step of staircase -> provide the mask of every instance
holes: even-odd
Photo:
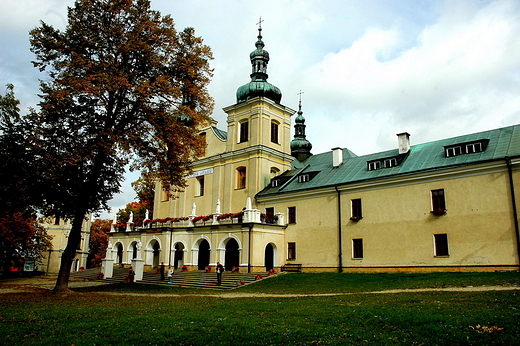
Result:
[[[148,271],[143,273],[143,280],[137,281],[137,283],[171,286],[189,287],[207,289],[214,289],[218,290],[227,289],[233,289],[259,281],[258,274],[265,278],[269,277],[267,272],[253,273],[238,273],[224,272],[222,279],[222,284],[218,287],[215,272],[208,273],[204,271],[188,271],[184,272],[179,270],[175,272],[172,279],[172,284],[168,283],[168,279],[160,280],[160,274],[153,271]],[[97,274],[100,268],[95,268],[71,273],[71,276],[91,280],[116,283],[126,282],[126,275],[128,275],[128,269],[123,269],[115,268],[113,274],[113,278],[102,279],[98,279]]]

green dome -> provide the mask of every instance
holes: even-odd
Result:
[[[261,28],[259,28],[258,41],[255,43],[256,49],[250,53],[250,59],[252,67],[251,82],[241,86],[237,90],[236,94],[237,98],[237,103],[241,103],[258,96],[265,97],[270,99],[277,103],[280,103],[282,95],[279,88],[267,82],[268,75],[266,73],[269,60],[269,53],[263,49],[264,45],[261,34]]]
[[[255,97],[260,96],[268,98],[276,102],[276,103],[280,103],[282,95],[279,88],[271,84],[266,81],[252,81],[248,83],[239,87],[236,93],[237,99],[237,103],[245,102],[250,99]]]

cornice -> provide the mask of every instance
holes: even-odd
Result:
[[[289,154],[269,147],[264,145],[256,145],[252,146],[207,157],[198,160],[192,164],[193,168],[209,166],[213,166],[219,164],[223,162],[241,158],[248,158],[252,156],[259,156],[266,155],[278,160],[285,161],[289,164],[295,159]]]

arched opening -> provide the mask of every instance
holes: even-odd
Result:
[[[132,259],[136,259],[137,257],[137,242],[133,242],[132,245]]]
[[[123,247],[121,243],[120,242],[117,246],[117,262],[119,263],[123,263]]]
[[[239,247],[238,243],[235,239],[231,238],[227,241],[226,245],[225,256],[225,270],[230,271],[231,271],[233,267],[238,267],[239,265]]]
[[[184,245],[181,243],[177,243],[175,244],[174,263],[174,268],[177,269],[181,268],[183,265],[184,249]]]
[[[210,253],[210,246],[208,241],[204,239],[200,242],[199,246],[198,255],[198,268],[199,270],[203,270],[209,265]]]
[[[160,243],[156,241],[153,245],[153,259],[152,264],[154,268],[158,267],[159,265]]]
[[[273,245],[269,243],[269,244],[266,245],[265,251],[264,264],[265,262],[266,271],[268,271],[274,268],[274,250]]]

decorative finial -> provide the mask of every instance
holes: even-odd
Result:
[[[263,21],[260,15],[259,21],[260,22],[256,23],[259,27],[258,30],[260,31],[262,30],[261,25],[264,20]]]
[[[299,106],[301,110],[301,102],[302,96],[301,96],[304,92],[301,91],[301,88],[299,92],[297,95],[299,95]]]

